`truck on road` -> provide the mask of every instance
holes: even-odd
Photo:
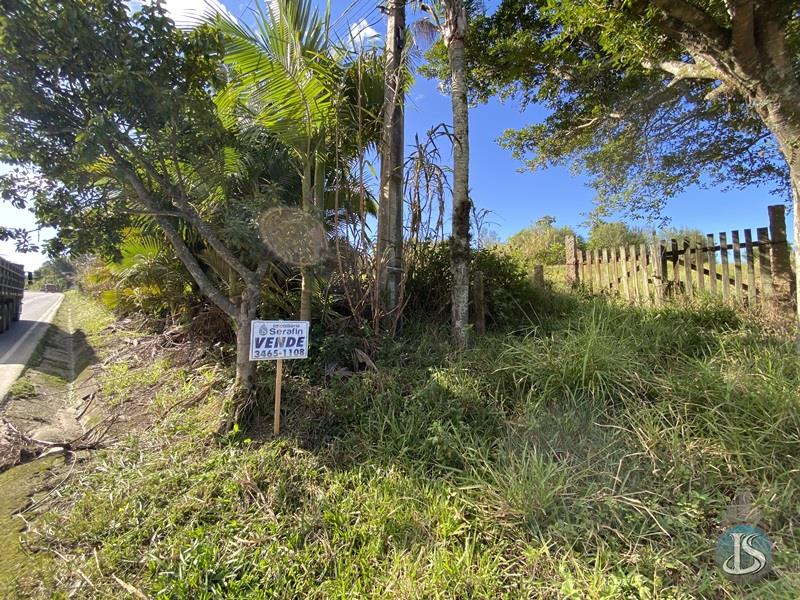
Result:
[[[12,263],[0,257],[0,334],[8,330],[12,321],[18,321],[20,317],[25,280],[25,274],[23,265]]]

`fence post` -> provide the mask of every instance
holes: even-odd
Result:
[[[769,250],[771,259],[773,292],[775,300],[789,311],[794,306],[794,285],[795,281],[792,271],[789,246],[787,241],[785,211],[785,205],[768,205],[770,246]]]
[[[664,258],[663,246],[656,236],[654,231],[651,237],[651,253],[654,269],[654,290],[655,294],[654,298],[656,307],[660,307],[663,303],[664,299],[666,270],[665,267],[666,262]]]
[[[545,287],[544,269],[542,265],[534,265],[532,273],[532,282],[534,286],[541,289]]]
[[[575,235],[565,235],[565,242],[566,264],[567,267],[566,274],[566,283],[570,286],[575,286],[578,282],[577,244]]]

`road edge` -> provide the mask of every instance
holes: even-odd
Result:
[[[30,353],[25,358],[24,362],[16,363],[10,366],[11,381],[6,385],[0,384],[0,409],[5,405],[6,398],[10,389],[23,373],[28,366],[32,356],[34,356],[39,345],[45,334],[49,329],[64,300],[64,294],[61,292],[60,296],[54,304],[37,323],[26,332],[14,344],[0,359],[0,363],[4,362],[18,350],[22,344],[29,340],[32,340]]]

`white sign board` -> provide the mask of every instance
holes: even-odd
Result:
[[[308,357],[308,343],[309,321],[270,321],[252,320],[251,325],[250,360],[303,359]]]

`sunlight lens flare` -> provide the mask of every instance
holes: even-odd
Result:
[[[325,230],[322,223],[315,217],[297,208],[278,207],[264,211],[259,220],[259,228],[262,238],[271,251],[281,260],[290,265],[297,266],[307,266],[314,265],[322,261],[326,253],[327,245]]]

